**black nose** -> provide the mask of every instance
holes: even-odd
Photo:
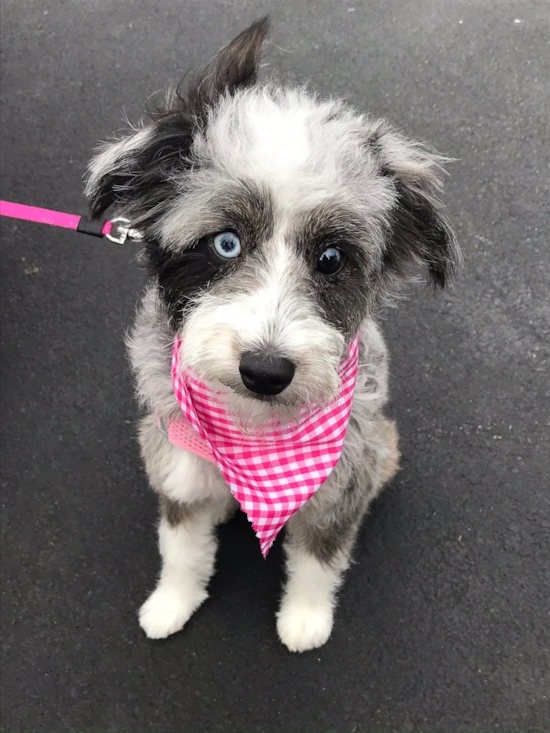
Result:
[[[292,381],[295,370],[293,362],[286,358],[274,355],[250,352],[244,352],[241,358],[240,365],[240,372],[243,383],[250,391],[263,395],[276,395],[283,391]]]

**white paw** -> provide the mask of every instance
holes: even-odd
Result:
[[[330,606],[321,607],[317,608],[283,602],[283,605],[277,616],[277,629],[280,640],[293,652],[302,652],[322,646],[329,638],[333,623],[333,612]]]
[[[139,610],[139,624],[150,639],[158,639],[165,638],[182,629],[193,613],[208,596],[207,591],[196,588],[192,590],[178,586],[168,586],[159,585]]]

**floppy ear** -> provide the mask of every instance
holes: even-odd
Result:
[[[232,94],[255,83],[262,56],[262,45],[269,28],[269,19],[265,17],[250,26],[215,56],[213,60],[197,73],[185,91],[181,86],[174,92],[168,93],[162,103],[148,112],[151,121],[133,134],[104,148],[91,162],[85,191],[93,218],[98,217],[111,205],[120,205],[135,224],[146,228],[168,208],[173,185],[174,174],[189,167],[189,156],[194,134],[206,125],[209,110],[225,94]]]
[[[139,192],[145,188],[148,165],[158,149],[158,144],[153,151],[149,146],[155,137],[153,125],[148,125],[136,132],[116,142],[105,145],[89,164],[85,192],[93,219],[101,216],[107,208],[115,204],[123,205],[128,202],[139,197]]]
[[[383,260],[383,268],[392,280],[406,278],[413,264],[419,263],[426,268],[430,279],[434,286],[443,288],[450,274],[461,262],[461,254],[452,227],[442,213],[438,195],[443,190],[442,177],[444,173],[442,165],[447,159],[430,152],[423,147],[390,130],[383,130],[369,142],[379,160],[381,173],[391,179],[395,190],[396,200],[390,217],[389,228]]]

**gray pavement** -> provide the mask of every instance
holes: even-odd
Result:
[[[121,127],[122,108],[134,120],[146,97],[204,61],[252,20],[268,10],[274,19],[269,64],[286,79],[309,80],[321,93],[340,95],[458,159],[451,167],[447,199],[466,257],[466,267],[450,289],[436,299],[419,287],[383,323],[391,351],[391,412],[399,424],[404,468],[374,507],[361,535],[330,641],[320,651],[293,656],[277,642],[273,620],[282,576],[280,542],[264,563],[245,518],[239,517],[222,529],[218,566],[209,599],[181,634],[159,643],[144,639],[135,612],[152,586],[158,566],[154,532],[155,500],[141,468],[135,436],[138,416],[122,340],[145,280],[131,246],[120,248],[64,231],[10,221],[2,222],[2,677],[2,731],[230,732],[497,731],[507,733],[550,730],[549,305],[549,2],[524,0],[302,1],[166,0],[70,2],[4,0],[2,12],[2,198],[77,213],[84,209],[81,177],[93,146]]]

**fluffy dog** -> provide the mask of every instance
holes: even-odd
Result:
[[[128,342],[139,398],[147,413],[140,425],[140,445],[149,479],[160,498],[159,542],[162,566],[159,584],[139,611],[140,624],[149,638],[162,638],[179,631],[206,598],[216,552],[215,524],[229,520],[238,506],[216,465],[173,445],[158,427],[181,416],[171,379],[171,354],[175,336],[181,339],[184,364],[222,392],[230,413],[243,425],[261,426],[274,417],[288,422],[302,406],[326,405],[339,393],[338,367],[353,337],[360,335],[359,368],[344,449],[334,471],[286,526],[287,580],[277,618],[278,637],[291,651],[304,651],[325,644],[331,632],[336,596],[359,528],[370,503],[399,467],[396,428],[381,412],[387,398],[387,354],[376,319],[383,305],[420,264],[435,286],[442,286],[461,255],[438,201],[444,159],[398,134],[385,121],[369,119],[337,99],[322,100],[308,90],[256,79],[269,22],[262,18],[227,46],[182,89],[170,93],[137,130],[103,149],[91,163],[86,191],[95,218],[112,206],[143,234],[151,279]],[[273,356],[277,374],[243,376],[243,354]]]

